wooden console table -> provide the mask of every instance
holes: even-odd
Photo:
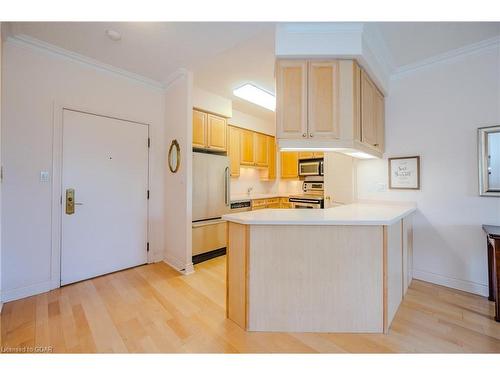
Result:
[[[500,323],[500,226],[482,225],[483,229],[487,235],[488,263],[488,273],[489,295],[489,301],[495,301],[495,320]]]

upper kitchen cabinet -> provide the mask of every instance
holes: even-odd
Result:
[[[255,154],[254,159],[255,165],[261,167],[268,167],[268,136],[260,133],[254,133],[254,150]]]
[[[319,138],[339,138],[338,110],[339,70],[337,61],[320,61],[288,60],[279,60],[277,64],[277,138],[290,139]]]
[[[381,158],[384,150],[384,97],[368,75],[354,60],[310,60],[278,60],[276,66],[277,138],[280,148],[301,148],[308,149],[312,152],[316,149],[339,149],[344,153],[363,152]]]
[[[193,110],[193,148],[204,149],[217,152],[227,152],[227,122],[225,118],[216,115],[210,114],[197,110]]]
[[[360,103],[361,111],[361,131],[360,133],[362,142],[382,152],[383,152],[384,142],[384,98],[370,78],[364,71],[360,71],[361,91],[361,105]]]
[[[192,142],[194,148],[205,148],[207,144],[207,122],[208,114],[197,110],[193,110],[193,138]]]
[[[322,62],[310,61],[308,65],[308,138],[326,138],[339,139],[339,122],[338,118],[339,112],[339,76],[338,61],[332,61]]]
[[[286,179],[298,178],[298,152],[280,152],[281,166],[281,178]]]
[[[240,175],[240,155],[241,151],[240,134],[240,129],[236,127],[232,126],[228,126],[228,154],[230,161],[230,174],[232,177],[236,177]]]
[[[276,82],[277,88],[277,138],[291,139],[300,138],[305,138],[308,136],[307,121],[307,62],[302,60],[279,60],[277,63]]]
[[[241,165],[253,166],[255,165],[254,152],[254,136],[252,131],[243,129],[240,129],[240,142],[241,146],[240,157],[240,161]]]
[[[268,136],[268,143],[267,141],[268,149],[268,171],[267,180],[271,180],[276,178],[276,149],[275,138],[270,136]]]

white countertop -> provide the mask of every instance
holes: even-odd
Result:
[[[406,216],[412,213],[416,210],[416,206],[412,204],[403,204],[393,205],[366,203],[358,203],[323,209],[264,209],[224,215],[222,219],[232,222],[243,224],[260,225],[391,225]]]

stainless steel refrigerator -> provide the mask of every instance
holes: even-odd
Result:
[[[193,152],[193,194],[192,198],[193,210],[193,256],[206,253],[222,251],[226,248],[226,225],[225,221],[221,220],[221,216],[229,212],[230,208],[230,183],[229,160],[227,156],[221,155],[197,152]]]

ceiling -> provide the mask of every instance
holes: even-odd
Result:
[[[274,113],[234,97],[231,91],[248,81],[274,93],[274,23],[248,23],[198,22],[180,23],[164,22],[156,23],[138,22],[134,23],[68,22],[40,22],[36,23],[12,23],[9,30],[13,34],[23,34],[160,82],[166,81],[173,72],[180,68],[186,68],[194,72],[195,85],[204,89],[232,99],[234,108],[265,119],[274,120]],[[500,35],[500,23],[460,22],[441,23],[433,22],[391,22],[387,23],[372,23],[370,30],[377,30],[385,44],[386,59],[394,72],[401,68],[452,50]],[[115,43],[105,36],[105,29],[117,30],[123,37]]]

